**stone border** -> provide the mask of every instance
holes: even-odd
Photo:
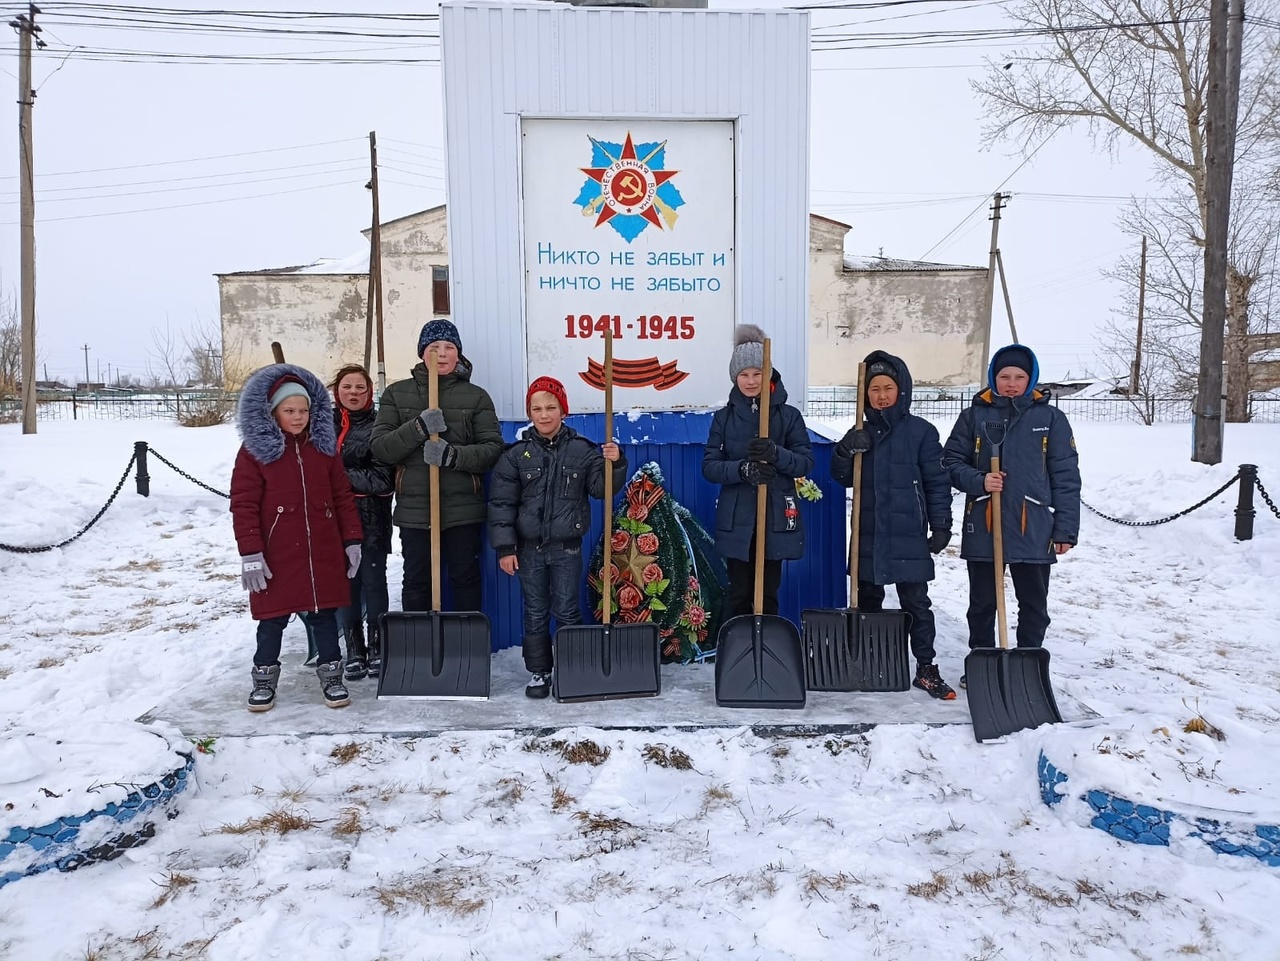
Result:
[[[1089,789],[1079,796],[1093,812],[1089,824],[1121,840],[1142,844],[1171,847],[1171,829],[1175,838],[1185,837],[1196,838],[1217,853],[1252,858],[1271,867],[1280,867],[1280,826],[1229,821],[1225,812],[1222,819],[1175,812],[1133,802],[1100,789]],[[1054,807],[1066,797],[1057,789],[1068,782],[1068,776],[1051,762],[1041,750],[1038,756],[1038,781],[1041,798],[1047,806]]]
[[[90,864],[114,860],[127,850],[141,845],[154,836],[159,815],[171,820],[178,813],[174,800],[188,787],[195,764],[195,754],[177,752],[186,762],[156,781],[132,791],[120,802],[113,802],[84,814],[67,816],[35,828],[13,827],[0,841],[0,888],[23,877],[54,869],[69,872]],[[21,869],[7,868],[6,863],[15,854],[27,854],[36,852],[36,859]],[[103,830],[134,821],[144,815],[151,815],[133,829],[103,837]]]

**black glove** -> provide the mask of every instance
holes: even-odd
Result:
[[[776,476],[776,470],[771,464],[747,460],[743,460],[739,469],[740,478],[746,483],[759,486],[765,484]]]
[[[747,444],[747,456],[749,460],[773,464],[777,462],[777,445],[767,438],[754,438]]]
[[[950,529],[934,530],[927,540],[929,550],[931,554],[940,554],[949,542],[952,536],[952,532]]]
[[[851,428],[838,444],[838,451],[844,456],[849,457],[856,453],[866,453],[872,449],[872,439],[870,434],[866,429]]]

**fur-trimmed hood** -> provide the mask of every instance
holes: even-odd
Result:
[[[282,382],[294,379],[307,390],[310,402],[309,436],[313,446],[323,454],[333,456],[336,452],[336,436],[333,419],[333,404],[327,389],[317,376],[304,368],[290,364],[273,364],[255,371],[246,381],[240,395],[237,411],[237,429],[246,450],[259,463],[268,464],[278,460],[285,451],[285,435],[269,409],[269,398]]]

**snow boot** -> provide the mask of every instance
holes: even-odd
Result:
[[[349,693],[342,682],[343,662],[340,660],[317,664],[316,672],[321,683],[323,696],[327,706],[334,708],[344,707],[350,703]]]
[[[955,691],[942,679],[936,665],[932,663],[918,663],[913,685],[927,692],[934,698],[944,700],[955,700],[957,696]]]
[[[381,672],[382,656],[380,638],[380,631],[378,625],[371,623],[368,626],[367,657],[366,669],[368,677],[377,678]]]
[[[368,675],[367,662],[367,653],[362,624],[357,623],[353,628],[343,630],[346,647],[346,658],[344,672],[344,680],[359,680],[364,678]]]
[[[253,666],[251,673],[253,688],[248,698],[248,709],[252,712],[264,712],[270,710],[274,705],[278,681],[280,673],[280,664],[265,666]]]
[[[527,697],[541,699],[549,696],[552,676],[550,672],[544,673],[533,673],[525,691]]]

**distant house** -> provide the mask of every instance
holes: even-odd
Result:
[[[816,386],[855,385],[858,362],[872,349],[885,349],[904,357],[918,383],[954,386],[976,383],[984,376],[988,340],[983,308],[987,269],[878,258],[846,258],[843,241],[851,226],[819,215],[810,215],[810,292],[809,383]],[[364,357],[369,271],[367,246],[346,259],[217,274],[224,356],[229,380],[272,361],[271,342],[280,341],[286,358],[326,377],[341,365]],[[385,355],[389,378],[403,376],[415,351],[417,334],[426,319],[450,316],[449,256],[446,207],[441,205],[381,224]]]

